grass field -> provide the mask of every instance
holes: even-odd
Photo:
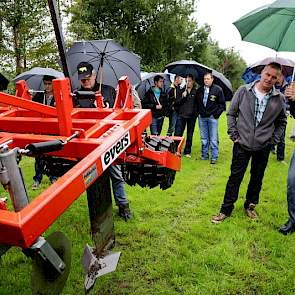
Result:
[[[226,135],[226,119],[224,114],[220,121],[220,156],[217,165],[210,165],[208,161],[200,161],[200,140],[197,126],[194,139],[192,160],[184,157],[182,171],[178,173],[173,187],[165,191],[158,189],[149,190],[138,187],[127,187],[128,195],[135,218],[127,224],[118,217],[114,207],[114,216],[116,235],[116,251],[122,251],[121,258],[116,272],[107,275],[98,280],[90,295],[121,294],[165,294],[169,295],[178,294],[295,294],[295,272],[293,267],[295,258],[295,234],[286,237],[278,233],[278,228],[287,219],[286,196],[286,180],[288,165],[277,162],[275,156],[271,155],[265,175],[260,201],[257,211],[260,217],[259,221],[251,221],[244,215],[243,202],[249,177],[248,171],[241,187],[240,196],[232,216],[221,225],[213,225],[210,221],[211,216],[218,212],[222,200],[230,166],[232,144]],[[67,210],[45,234],[58,230],[64,231],[72,242],[72,269],[63,294],[83,294],[84,275],[80,261],[85,244],[91,242],[87,203],[85,194]],[[30,294],[30,276],[31,268],[30,259],[26,258],[19,249],[13,248],[0,261],[0,295]],[[27,182],[31,185],[32,173],[32,160],[23,159],[22,164]],[[287,139],[286,154],[286,162],[289,163],[294,145]],[[287,135],[289,134],[293,123],[290,119]]]

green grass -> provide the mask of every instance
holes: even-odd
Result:
[[[227,136],[225,114],[220,121],[220,156],[217,165],[210,165],[208,161],[200,161],[200,139],[197,125],[194,138],[192,159],[184,158],[182,170],[177,176],[173,187],[165,191],[158,189],[149,190],[138,187],[127,187],[128,196],[135,218],[127,223],[118,218],[114,207],[114,216],[116,235],[116,244],[115,251],[123,251],[116,271],[97,280],[95,287],[90,293],[94,295],[117,294],[203,294],[295,294],[295,273],[293,269],[295,253],[295,234],[285,237],[278,233],[278,228],[287,219],[286,196],[286,181],[288,166],[278,162],[274,156],[270,155],[269,164],[266,171],[259,205],[257,209],[260,219],[254,222],[246,218],[243,209],[243,203],[249,177],[249,170],[243,182],[233,215],[220,225],[213,225],[210,221],[211,216],[218,212],[222,201],[226,182],[229,174],[232,144]],[[54,224],[44,235],[56,230],[61,230],[71,239],[73,248],[72,259],[72,269],[63,294],[83,294],[84,275],[80,261],[85,244],[91,242],[86,196],[82,195]],[[26,258],[19,249],[13,248],[0,261],[0,294],[10,295],[19,294],[30,294],[30,259]],[[31,160],[24,159],[22,163],[25,173],[27,183],[31,184],[33,169]],[[289,163],[293,148],[292,144],[287,138],[286,161]],[[287,135],[289,134],[293,123],[290,119]]]

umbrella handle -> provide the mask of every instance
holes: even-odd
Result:
[[[99,75],[99,92],[101,93],[102,84],[103,78],[103,67],[100,67],[99,72],[100,70]]]

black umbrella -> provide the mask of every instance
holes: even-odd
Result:
[[[22,73],[17,76],[13,79],[13,82],[17,83],[16,82],[21,80],[25,80],[29,88],[37,91],[44,90],[43,79],[44,75],[51,76],[57,78],[64,78],[64,74],[63,73],[58,71],[51,68],[49,68],[35,67],[28,71]]]
[[[181,60],[179,61],[173,62],[165,66],[165,70],[166,69],[171,73],[177,74],[183,77],[187,76],[188,74],[192,74],[198,84],[203,85],[203,78],[205,73],[209,72],[213,74],[214,78],[214,83],[220,86],[223,90],[226,99],[229,100],[233,97],[233,92],[231,82],[221,73],[202,64],[196,62],[192,60]]]
[[[0,91],[6,90],[9,83],[9,81],[4,75],[0,73]]]
[[[140,72],[140,57],[112,40],[103,40],[83,41],[75,42],[67,52],[67,56],[71,69],[71,73],[73,77],[72,82],[72,89],[78,88],[79,85],[77,71],[77,65],[81,62],[87,62],[91,64],[98,74],[97,77],[97,82],[100,84],[108,85],[116,88],[120,77],[126,75],[130,79],[131,84],[135,85],[141,81]]]

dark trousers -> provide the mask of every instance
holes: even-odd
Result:
[[[288,172],[287,191],[287,200],[289,217],[290,221],[295,224],[295,151],[294,149]]]
[[[191,149],[193,137],[194,130],[196,121],[196,117],[186,118],[183,117],[178,115],[175,128],[175,136],[183,136],[183,134],[186,126],[187,128],[187,133],[186,142],[184,150],[184,154],[189,154],[191,153]]]
[[[277,156],[277,160],[280,161],[284,160],[285,156],[285,138],[286,126],[284,130],[284,131],[280,139],[280,141],[277,145],[277,149],[276,152]],[[271,150],[275,151],[275,145],[272,145]]]
[[[251,158],[250,180],[248,186],[244,208],[248,208],[250,204],[258,204],[259,200],[259,194],[262,186],[262,182],[264,174],[265,169],[267,165],[270,151],[270,145],[260,150],[256,151],[248,151],[243,148],[239,143],[235,143],[233,147],[233,151],[231,169],[231,173],[227,183],[223,203],[220,212],[225,214],[225,215],[229,216],[234,208],[234,204],[238,198],[239,191],[240,185],[242,181],[249,162]]]
[[[35,182],[41,183],[43,176],[43,175],[45,172],[44,170],[45,166],[45,162],[42,156],[40,157],[36,157],[35,160],[35,176],[33,178]],[[51,182],[56,181],[57,179],[57,177],[52,175],[50,175],[49,178]]]
[[[44,162],[41,157],[36,157],[35,160],[35,176],[33,177],[34,181],[39,182],[37,183],[41,183],[43,177],[44,171]]]

